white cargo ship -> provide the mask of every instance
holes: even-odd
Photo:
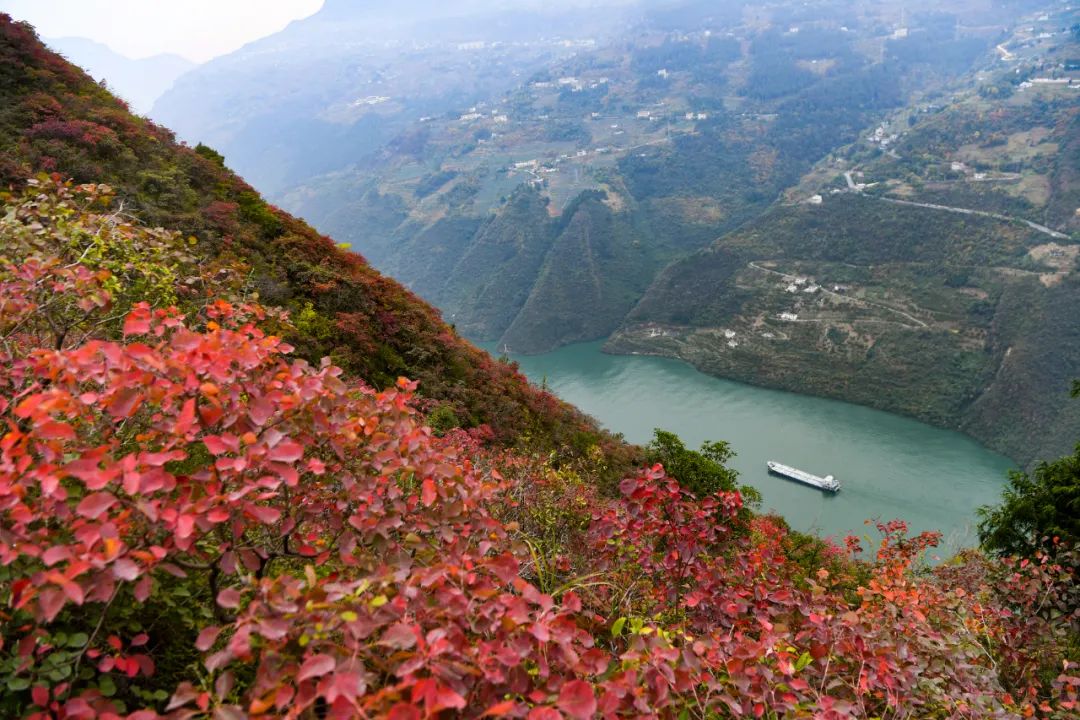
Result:
[[[819,489],[834,493],[838,492],[841,488],[840,482],[835,479],[833,475],[827,475],[822,477],[773,461],[768,461],[767,465],[770,472],[774,473]]]

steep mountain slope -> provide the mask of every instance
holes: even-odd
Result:
[[[534,188],[521,188],[514,193],[503,208],[487,221],[445,278],[445,284],[438,294],[439,300],[445,307],[469,309],[460,313],[450,310],[448,316],[466,336],[497,339],[510,327],[530,297],[530,293],[551,249],[554,238],[553,220],[548,213],[548,203]]]
[[[582,449],[602,438],[590,421],[545,393],[533,389],[513,367],[493,360],[458,337],[433,309],[393,281],[379,275],[358,255],[345,251],[298,220],[265,203],[253,189],[224,167],[222,157],[204,145],[193,149],[177,143],[170,132],[127,111],[126,107],[88,76],[44,47],[30,28],[3,15],[0,24],[0,184],[18,186],[36,171],[45,170],[82,182],[107,182],[118,191],[124,210],[151,226],[175,228],[196,239],[199,254],[219,262],[236,262],[246,269],[248,291],[257,292],[262,303],[291,310],[302,333],[291,339],[301,355],[316,361],[324,355],[376,387],[390,386],[401,374],[419,380],[430,405],[444,404],[463,426],[491,425],[507,443],[527,432],[543,444]]]
[[[1008,58],[940,107],[920,104],[895,113],[853,145],[822,163],[767,214],[664,270],[607,346],[610,351],[656,353],[681,357],[709,372],[750,382],[836,397],[911,415],[939,425],[961,429],[1025,464],[1067,452],[1075,441],[1080,409],[1067,401],[1069,383],[1080,371],[1080,273],[1076,190],[1068,181],[1080,168],[1074,149],[1080,136],[1078,104],[1064,64],[1079,49],[1075,40],[1042,32],[1066,21],[1057,15],[1032,32],[1026,22],[1002,47]]]
[[[563,215],[561,227],[536,278],[526,302],[502,335],[501,342],[520,352],[540,352],[562,343],[594,339],[610,334],[643,291],[648,278],[657,265],[642,233],[634,226],[632,217],[615,211],[606,204],[602,193],[582,194]]]
[[[47,44],[99,81],[105,81],[115,94],[128,101],[135,112],[144,115],[150,112],[156,100],[173,85],[176,79],[197,66],[194,62],[174,54],[166,54],[135,60],[119,54],[103,44],[79,37],[46,39]]]

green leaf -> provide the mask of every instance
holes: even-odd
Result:
[[[68,647],[83,647],[88,643],[89,637],[86,633],[80,633],[82,632],[71,635],[67,640]]]
[[[26,690],[30,685],[30,681],[28,678],[16,677],[12,677],[8,679],[7,684],[8,688],[12,691],[19,691]]]
[[[114,681],[109,675],[103,675],[98,684],[99,689],[105,697],[111,697],[116,694],[117,689]]]
[[[613,637],[619,637],[622,633],[627,620],[625,616],[617,619],[613,624],[611,629],[611,633]]]
[[[809,652],[804,652],[798,659],[795,665],[796,672],[802,671],[806,667],[811,663],[813,659]]]

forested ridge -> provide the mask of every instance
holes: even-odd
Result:
[[[514,370],[460,341],[432,309],[299,221],[269,206],[204,147],[184,148],[41,45],[31,28],[0,14],[0,140],[4,208],[0,221],[0,716],[32,718],[338,718],[511,717],[538,720],[602,717],[729,718],[1070,718],[1080,706],[1076,537],[1044,537],[1034,522],[1020,558],[973,550],[932,569],[925,564],[938,535],[909,536],[902,520],[877,523],[875,539],[824,540],[791,532],[781,518],[761,515],[726,463],[731,449],[713,442],[696,453],[665,432],[640,451],[601,433],[576,411],[528,385]],[[1066,480],[1075,464],[1065,462],[1030,481]]]
[[[246,290],[266,305],[291,310],[297,329],[290,338],[300,355],[314,361],[327,355],[347,371],[376,386],[386,386],[404,374],[420,382],[428,408],[445,407],[454,426],[485,427],[506,443],[526,434],[548,448],[605,444],[614,452],[617,444],[606,440],[590,421],[549,394],[534,390],[512,366],[497,362],[457,336],[434,309],[392,280],[380,275],[358,254],[347,251],[296,218],[267,203],[256,191],[224,166],[223,158],[208,146],[188,147],[177,142],[170,131],[132,113],[103,87],[44,47],[28,28],[4,16],[0,78],[0,183],[16,185],[42,171],[80,182],[109,183],[124,213],[151,227],[166,227],[196,239],[191,252],[204,260],[240,269]]]

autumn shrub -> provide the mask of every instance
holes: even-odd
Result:
[[[0,292],[0,716],[36,718],[189,718],[513,717],[541,720],[596,717],[948,718],[1075,717],[1080,680],[1075,669],[1076,554],[1064,547],[1037,560],[1000,560],[973,552],[933,572],[920,561],[939,539],[931,532],[911,537],[901,521],[880,524],[881,543],[870,560],[833,553],[820,568],[792,555],[785,524],[747,512],[738,489],[691,494],[658,465],[624,478],[614,499],[599,493],[585,463],[491,446],[483,428],[451,430],[439,439],[424,420],[414,382],[403,379],[379,393],[329,363],[300,360],[274,328],[289,329],[289,319],[255,304],[178,292],[174,306],[135,297],[118,273],[131,273],[133,287],[154,288],[156,274],[138,269],[139,248],[169,247],[182,238],[126,224],[101,226],[96,213],[37,216],[21,205],[4,213]],[[91,226],[105,235],[107,252],[93,250]],[[31,197],[25,204],[48,207],[49,197]]]

